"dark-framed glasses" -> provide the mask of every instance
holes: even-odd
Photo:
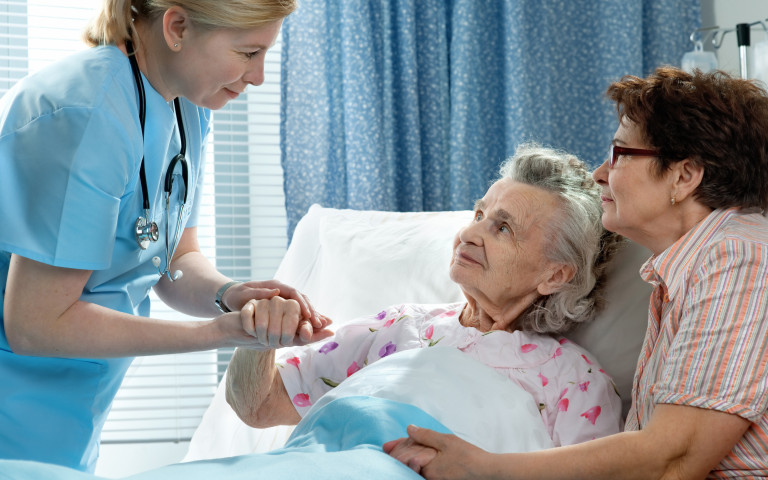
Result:
[[[661,152],[656,150],[632,148],[617,146],[612,144],[609,149],[608,160],[609,164],[609,168],[613,168],[617,161],[619,156],[642,156],[659,157]]]

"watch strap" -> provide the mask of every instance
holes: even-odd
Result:
[[[223,313],[228,313],[232,311],[223,303],[222,298],[226,291],[231,287],[238,284],[243,283],[238,281],[230,281],[225,284],[217,291],[214,302],[218,310]]]

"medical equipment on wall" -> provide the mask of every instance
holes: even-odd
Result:
[[[171,261],[179,239],[180,229],[187,198],[188,172],[188,164],[185,157],[186,141],[180,103],[178,97],[173,100],[177,124],[180,135],[180,153],[172,159],[167,169],[164,182],[166,227],[165,238],[166,261],[163,269],[159,268],[162,262],[160,257],[156,256],[152,258],[152,262],[161,276],[165,275],[172,281],[179,280],[183,274],[182,270],[177,270],[171,274]],[[140,178],[145,215],[138,217],[135,226],[135,232],[137,243],[142,250],[146,250],[151,242],[157,241],[159,237],[159,229],[156,222],[149,220],[150,206],[144,162],[143,156],[140,168]],[[170,238],[170,199],[173,188],[174,172],[177,164],[181,164],[183,185],[183,196],[173,238]],[[126,47],[138,92],[140,121],[143,139],[144,133],[146,110],[146,101],[143,83],[133,47],[132,42],[126,40]]]
[[[694,50],[683,55],[681,67],[687,71],[697,68],[705,72],[713,70],[717,68],[714,52],[703,51],[703,39],[711,35],[711,43],[715,50],[721,47],[725,36],[730,33],[735,32],[739,54],[740,77],[744,79],[755,78],[768,84],[768,39],[768,29],[763,20],[750,23],[740,23],[731,29],[722,29],[718,26],[708,27],[698,29],[691,34],[690,39],[694,44]],[[756,45],[750,59],[749,50],[751,43],[751,29],[757,26],[761,26],[766,35],[766,39]],[[713,57],[715,62],[714,68],[712,64]],[[700,34],[701,38],[697,38]]]

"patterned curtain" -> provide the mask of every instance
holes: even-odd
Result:
[[[283,25],[281,138],[289,237],[298,221],[313,202],[327,207],[397,211],[454,210],[471,208],[497,174],[498,165],[523,141],[535,141],[572,152],[594,167],[601,163],[616,127],[616,113],[604,96],[608,84],[626,74],[645,75],[661,64],[679,65],[682,55],[692,47],[688,35],[700,26],[700,0],[303,0]]]

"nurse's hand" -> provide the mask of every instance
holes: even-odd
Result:
[[[326,329],[327,323],[321,322],[321,328],[314,328],[311,322],[303,315],[300,305],[296,300],[283,298],[279,296],[272,296],[271,298],[258,300],[249,300],[237,314],[239,322],[240,334],[235,340],[234,346],[238,346],[260,350],[267,350],[290,346],[303,345],[327,338],[334,334],[330,330]],[[220,316],[217,320],[229,321],[236,312]]]
[[[307,297],[296,289],[276,280],[270,280],[266,281],[251,281],[236,285],[228,289],[225,293],[222,300],[232,311],[240,310],[251,300],[255,300],[270,299],[275,296],[278,296],[288,300],[294,300],[299,305],[302,317],[309,320],[312,328],[320,330],[330,325],[331,320],[315,311]]]

